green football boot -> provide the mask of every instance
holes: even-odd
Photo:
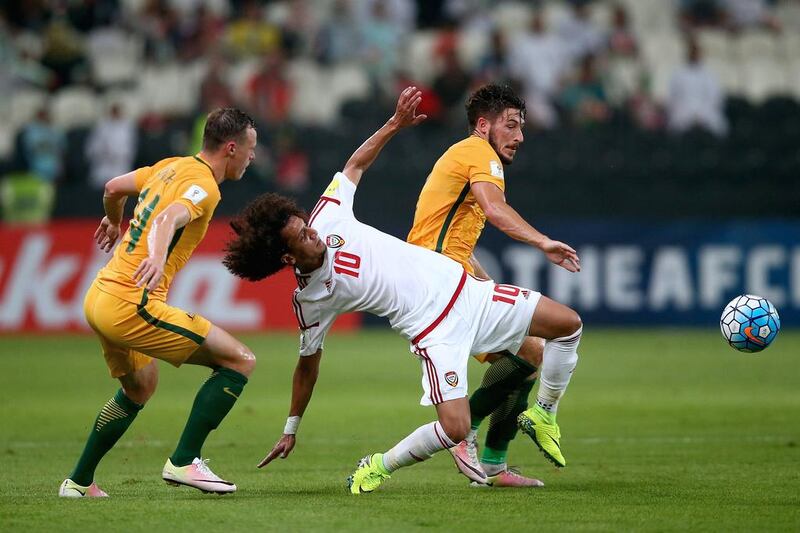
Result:
[[[519,415],[517,420],[519,428],[530,437],[548,459],[558,468],[566,466],[566,461],[561,452],[560,443],[560,430],[555,420],[555,414],[546,411],[538,405],[535,405]]]
[[[352,475],[347,478],[347,484],[348,488],[352,494],[356,494],[372,492],[377,488],[386,480],[390,478],[390,476],[383,466],[382,461],[383,454],[379,453],[364,456],[358,463],[357,468]]]

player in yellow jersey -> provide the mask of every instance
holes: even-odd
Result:
[[[125,203],[128,196],[138,196],[138,202],[128,229],[107,265],[101,269],[85,297],[84,308],[86,319],[98,337],[112,378],[117,378],[122,386],[100,411],[75,469],[59,488],[61,497],[99,497],[108,496],[94,482],[94,473],[102,457],[114,446],[155,391],[158,379],[157,358],[179,367],[183,363],[209,366],[213,371],[198,392],[176,449],[163,468],[162,478],[170,484],[192,486],[205,492],[230,493],[236,490],[235,485],[216,476],[201,456],[201,448],[211,430],[215,429],[230,410],[242,391],[255,366],[255,357],[249,348],[203,317],[166,304],[167,291],[174,276],[186,263],[205,234],[220,197],[219,184],[226,180],[239,181],[253,158],[257,137],[252,119],[238,109],[226,108],[210,112],[205,126],[202,151],[195,156],[169,158],[112,179],[106,184],[103,200],[105,214],[95,234],[96,243],[106,252],[111,251],[119,238]]]
[[[506,203],[504,165],[510,165],[523,139],[525,104],[510,88],[488,84],[476,91],[467,102],[467,114],[471,135],[450,147],[435,164],[420,194],[408,242],[437,251],[459,262],[472,274],[485,279],[489,278],[474,255],[474,248],[487,220],[510,237],[542,250],[550,261],[572,272],[580,270],[577,253],[566,244],[550,239],[536,230]],[[516,436],[518,422],[554,464],[564,467],[565,463],[560,451],[560,433],[555,422],[555,411],[576,361],[568,363],[553,374],[546,357],[544,363],[549,375],[544,375],[534,410],[527,410],[527,398],[535,382],[537,367],[541,367],[546,345],[542,339],[528,336],[518,354],[484,354],[478,358],[492,363],[479,387],[470,398],[472,429],[467,438],[450,450],[459,469],[472,479],[471,473],[481,469],[486,475],[487,484],[494,486],[532,487],[543,485],[539,480],[524,477],[517,471],[508,469],[506,459],[509,443]],[[491,414],[490,425],[480,461],[478,455],[476,434],[481,422]],[[536,423],[526,422],[533,415]]]

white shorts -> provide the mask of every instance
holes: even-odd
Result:
[[[488,352],[498,352],[504,350],[516,354],[528,332],[534,312],[541,296],[538,292],[512,285],[496,284],[490,280],[479,280],[468,275],[463,289],[446,316],[428,334],[412,343],[410,349],[420,359],[422,370],[422,385],[424,393],[420,401],[421,405],[435,405],[445,401],[464,397],[468,395],[467,367],[470,356]]]

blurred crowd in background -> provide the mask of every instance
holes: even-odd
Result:
[[[2,212],[7,221],[42,221],[49,216],[64,184],[71,184],[70,206],[56,212],[78,215],[100,201],[74,191],[99,190],[108,179],[164,156],[199,152],[205,113],[219,106],[237,106],[249,112],[259,124],[260,148],[252,171],[264,189],[303,193],[313,181],[315,146],[308,131],[345,133],[353,122],[383,120],[402,87],[414,84],[425,93],[421,111],[429,115],[429,125],[454,137],[467,133],[463,104],[469,92],[488,81],[513,85],[527,101],[529,144],[537,133],[572,131],[620,131],[666,136],[700,135],[705,143],[726,143],[736,111],[767,109],[782,119],[779,136],[800,134],[800,3],[790,0],[653,0],[577,1],[396,0],[7,0],[0,3],[0,90],[0,157]],[[749,123],[751,133],[775,126]]]

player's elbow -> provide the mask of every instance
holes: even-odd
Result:
[[[485,206],[482,206],[486,218],[493,226],[500,227],[504,225],[504,219],[502,209],[494,204],[490,203]]]
[[[119,183],[116,179],[112,179],[107,182],[104,187],[104,197],[111,198],[119,198],[126,195]]]

